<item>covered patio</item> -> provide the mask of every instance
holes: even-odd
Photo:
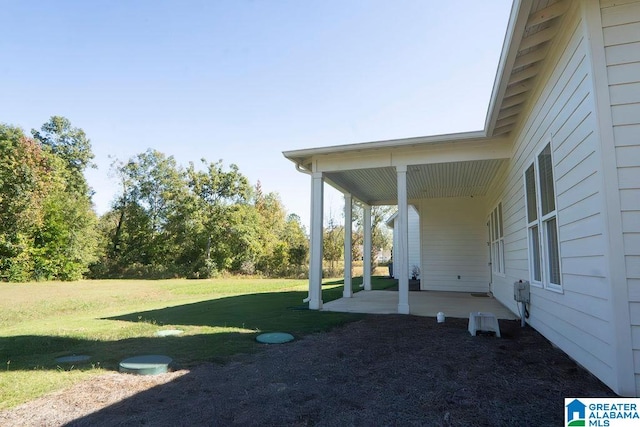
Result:
[[[448,318],[468,318],[470,312],[492,312],[498,319],[513,320],[518,319],[512,312],[491,296],[481,296],[477,294],[461,292],[429,291],[420,291],[418,292],[409,292],[410,308],[409,314],[427,317],[436,317],[438,312],[443,312]],[[383,290],[371,290],[354,293],[351,298],[342,298],[322,304],[324,311],[377,314],[392,314],[397,313],[398,301],[398,292]]]
[[[501,318],[513,318],[513,313],[501,305],[487,309],[478,300],[486,300],[499,304],[491,298],[470,297],[471,293],[490,293],[487,216],[488,202],[484,197],[501,174],[511,153],[509,140],[503,137],[487,137],[481,132],[374,142],[285,152],[285,156],[295,163],[298,170],[311,177],[311,234],[308,308],[318,310],[412,314],[432,316],[441,311],[450,316],[467,318],[470,311],[485,311],[500,312]],[[351,257],[345,256],[344,301],[328,303],[325,308],[322,299],[323,219],[323,189],[325,182],[344,194],[345,255],[351,253],[351,226],[353,208],[362,209],[364,235],[363,254],[371,253],[371,207],[378,205],[396,205],[398,231],[393,254],[394,271],[398,280],[398,291],[390,297],[383,298],[372,290],[369,256],[364,257],[363,292],[352,294]],[[409,205],[416,207],[421,219],[420,243],[421,247],[421,288],[422,292],[409,292],[409,276],[408,213]],[[451,297],[440,301],[436,291],[442,291]],[[473,309],[463,296],[471,298],[479,308]]]

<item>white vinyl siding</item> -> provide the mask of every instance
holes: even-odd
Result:
[[[486,196],[491,204],[502,200],[504,213],[506,272],[505,278],[493,277],[492,292],[501,302],[517,312],[513,297],[513,283],[518,280],[529,280],[533,274],[529,250],[530,232],[540,237],[540,231],[529,226],[553,226],[553,222],[539,222],[554,216],[539,217],[542,207],[538,207],[538,225],[527,219],[527,199],[524,174],[552,138],[551,155],[555,186],[555,217],[562,292],[550,292],[543,288],[532,286],[529,323],[537,330],[606,383],[615,384],[615,349],[610,340],[611,309],[606,257],[605,219],[601,212],[604,202],[598,152],[597,121],[594,113],[596,105],[587,51],[588,47],[579,2],[571,2],[545,62],[544,67],[537,77],[536,88],[523,114],[523,121],[514,132],[513,155],[506,171],[494,181],[493,191]],[[541,247],[540,264],[544,269],[544,251],[549,249]],[[542,268],[539,276],[543,281],[545,272]],[[534,183],[539,184],[536,170]]]
[[[418,267],[422,276],[420,249],[420,221],[418,212],[414,207],[410,205],[408,211],[408,226],[409,234],[408,238],[409,258],[409,278],[413,277],[412,276],[413,267]]]
[[[420,268],[421,263],[420,250],[420,219],[417,210],[411,205],[408,206],[408,248],[409,252],[408,261],[408,274],[411,279],[412,266],[417,266]],[[398,234],[398,223],[393,217],[393,245],[394,251],[397,246]],[[394,270],[393,276],[397,279],[398,275],[397,272]]]
[[[504,275],[505,269],[504,242],[504,235],[502,203],[499,203],[492,211],[489,217],[488,226],[489,224],[489,231],[491,254],[491,265],[493,274]]]
[[[620,195],[623,238],[630,315],[637,391],[640,392],[640,137],[640,1],[603,1],[601,3],[601,11],[607,68],[617,166],[618,182]]]
[[[422,240],[421,250],[423,270],[421,278],[421,289],[426,290],[473,292],[489,292],[489,273],[486,228],[486,208],[482,198],[476,198],[442,198],[421,200],[419,208]]]

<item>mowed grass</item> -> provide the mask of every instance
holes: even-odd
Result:
[[[261,332],[285,331],[299,337],[309,333],[324,331],[362,317],[356,314],[309,311],[301,302],[307,295],[307,280],[283,280],[226,278],[211,280],[165,280],[159,281],[125,280],[7,284],[0,284],[0,409],[8,408],[106,371],[117,371],[119,362],[125,358],[145,354],[163,354],[171,357],[178,368],[186,368],[202,362],[222,362],[231,354],[256,351],[262,346],[254,341]],[[323,300],[328,301],[341,297],[342,291],[341,281],[328,281],[323,287]],[[69,364],[58,363],[54,359],[69,355],[87,355],[92,358],[88,362]],[[183,334],[171,337],[156,337],[156,332],[164,329],[181,329]],[[373,283],[379,288],[390,284],[379,279]],[[359,280],[354,279],[354,291],[359,290]]]

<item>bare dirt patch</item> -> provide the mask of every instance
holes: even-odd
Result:
[[[500,321],[502,338],[487,336],[472,337],[467,331],[467,319],[450,319],[439,325],[433,318],[393,315],[371,316],[326,333],[311,335],[287,344],[267,346],[257,354],[236,356],[223,365],[207,364],[162,375],[143,377],[111,373],[0,413],[0,425],[75,426],[97,426],[146,425],[161,426],[200,425],[282,425],[361,426],[386,425],[471,426],[562,425],[565,397],[603,397],[616,395],[528,326],[522,330],[516,321]]]

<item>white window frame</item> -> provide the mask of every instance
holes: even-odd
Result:
[[[525,198],[525,220],[527,224],[527,234],[529,261],[530,283],[535,286],[562,293],[563,293],[560,249],[557,214],[557,194],[555,186],[553,151],[550,137],[546,144],[536,155],[533,162],[524,170],[523,177]],[[542,190],[540,171],[540,156],[548,148],[551,159],[550,165],[552,178],[551,186],[553,193],[553,208],[543,215],[542,206]],[[557,266],[555,266],[557,270],[558,283],[552,282],[552,256],[550,250],[549,226],[552,221],[555,221],[555,250]],[[529,195],[527,187],[527,172],[533,167],[534,201],[536,205],[534,211],[536,218],[529,219]],[[538,274],[536,274],[536,254],[538,258]]]
[[[491,254],[491,266],[493,274],[505,277],[505,264],[504,241],[504,232],[503,209],[502,202],[499,202],[490,213],[488,222],[489,226],[489,243]]]

